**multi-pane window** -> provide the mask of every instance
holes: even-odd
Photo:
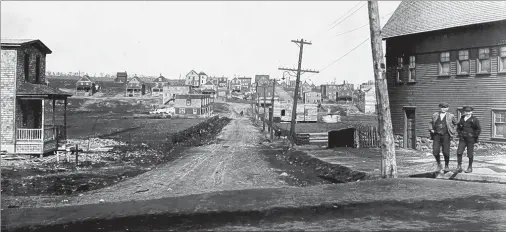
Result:
[[[30,55],[27,53],[25,53],[24,60],[24,73],[25,81],[28,82],[29,82],[29,74],[30,68],[29,70]]]
[[[416,80],[416,60],[415,56],[410,56],[409,59],[409,80],[412,81]]]
[[[502,46],[504,47],[500,47],[499,54],[499,72],[506,72],[506,46]]]
[[[181,108],[179,109],[180,113],[181,114],[185,114],[185,108]]]
[[[469,51],[467,50],[463,50],[458,52],[457,72],[459,74],[469,74],[470,66],[469,55]]]
[[[440,55],[440,75],[450,75],[450,53],[448,52],[442,52]]]
[[[197,109],[193,109],[193,114],[197,114]]]
[[[493,126],[492,124],[493,130],[493,137],[496,138],[506,138],[506,110],[500,111],[493,110]]]
[[[397,59],[397,63],[396,80],[399,82],[400,81],[402,76],[403,62],[403,57],[398,57]]]
[[[478,72],[481,73],[490,73],[490,49],[488,48],[483,48],[479,49],[478,66]]]

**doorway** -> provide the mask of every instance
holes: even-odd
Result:
[[[410,149],[416,149],[416,113],[415,108],[404,108],[405,114],[404,136],[404,147]]]
[[[354,145],[355,141],[354,140],[355,132],[355,128],[347,128],[349,129],[345,129],[336,131],[330,131],[328,134],[328,148],[343,147],[355,147]]]

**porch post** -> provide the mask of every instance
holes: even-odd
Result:
[[[55,126],[55,115],[56,111],[55,108],[56,110],[55,106],[55,102],[56,102],[55,98],[53,98],[52,107],[53,107],[52,122],[53,126]]]
[[[45,100],[44,98],[40,101],[42,101],[42,110],[41,115],[42,113],[41,126],[41,131],[42,147],[42,151],[40,155],[40,158],[44,157],[43,156],[45,145],[45,126]]]
[[[67,98],[65,98],[64,101],[64,138],[66,142],[67,139]]]

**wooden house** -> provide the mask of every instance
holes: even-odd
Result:
[[[270,106],[273,104],[271,103],[273,95],[272,90],[272,85],[271,87],[267,86],[265,87],[259,86],[257,87],[258,105],[263,106],[264,106],[264,101],[265,99],[265,104],[266,106]],[[279,96],[277,92],[274,92],[274,101],[277,102],[279,101]]]
[[[67,117],[67,100],[70,94],[45,85],[46,55],[53,53],[46,45],[39,40],[1,39],[1,48],[0,99],[1,108],[0,122],[0,150],[8,153],[41,155],[57,150],[58,142],[66,139]]]
[[[128,76],[126,71],[124,72],[117,72],[117,75],[114,81],[116,83],[126,83],[128,80]]]
[[[270,76],[268,75],[255,75],[255,84],[256,82],[255,86],[259,86],[268,85],[270,82]]]
[[[242,93],[252,92],[251,91],[251,84],[252,78],[250,77],[238,77],[238,79],[240,83],[241,87],[240,88]]]
[[[403,138],[403,145],[407,148],[417,148],[419,139],[429,137],[429,123],[432,113],[439,111],[438,103],[444,101],[450,103],[450,112],[460,116],[460,107],[467,105],[474,107],[474,114],[480,121],[482,129],[479,141],[506,143],[506,1],[402,1],[383,29],[382,35],[386,43],[386,59],[388,90],[393,128],[393,133]]]
[[[174,106],[175,110],[175,114],[180,115],[193,116],[208,115],[212,115],[212,104],[213,100],[209,95],[205,94],[185,94],[181,95],[176,95],[175,97]]]
[[[304,92],[303,103],[306,104],[320,104],[321,102],[321,93],[316,91],[307,91],[309,92]]]
[[[87,75],[85,75],[79,79],[76,83],[76,91],[75,95],[78,96],[93,96],[99,89],[98,90],[99,87],[92,78]]]
[[[229,90],[232,92],[241,92],[241,81],[236,77],[231,80],[230,79],[229,86]]]
[[[128,97],[139,97],[145,95],[146,91],[146,86],[144,82],[140,80],[140,78],[136,76],[135,76],[129,80],[126,84],[125,91],[125,96]]]
[[[160,74],[160,76],[153,81],[153,85],[151,89],[151,95],[154,97],[158,97],[163,95],[163,87],[167,85],[168,85],[168,83],[167,79]]]
[[[198,73],[196,71],[192,70],[186,75],[185,81],[185,85],[191,86],[193,88],[198,88],[200,85],[200,77]]]

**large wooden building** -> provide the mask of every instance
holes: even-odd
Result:
[[[482,128],[480,141],[506,143],[506,1],[403,1],[383,28],[382,35],[386,43],[386,57],[388,89],[394,134],[403,136],[404,147],[417,148],[417,137],[429,138],[429,123],[431,114],[439,110],[438,103],[444,101],[450,103],[450,112],[460,116],[460,106],[469,105],[474,108],[474,115],[479,118]]]
[[[196,116],[208,116],[212,114],[212,105],[213,99],[209,95],[205,94],[184,94],[182,95],[176,95],[174,104],[175,110],[176,115]]]
[[[153,81],[153,85],[151,89],[151,95],[154,97],[158,97],[163,95],[163,88],[168,85],[168,82],[166,78],[160,74],[160,76]]]
[[[94,80],[90,77],[87,75],[85,75],[79,79],[76,83],[76,96],[91,96],[98,92],[98,87]]]
[[[146,86],[144,82],[140,80],[140,78],[136,76],[135,76],[129,80],[126,84],[125,91],[125,96],[128,97],[139,97],[145,95],[146,91]]]

